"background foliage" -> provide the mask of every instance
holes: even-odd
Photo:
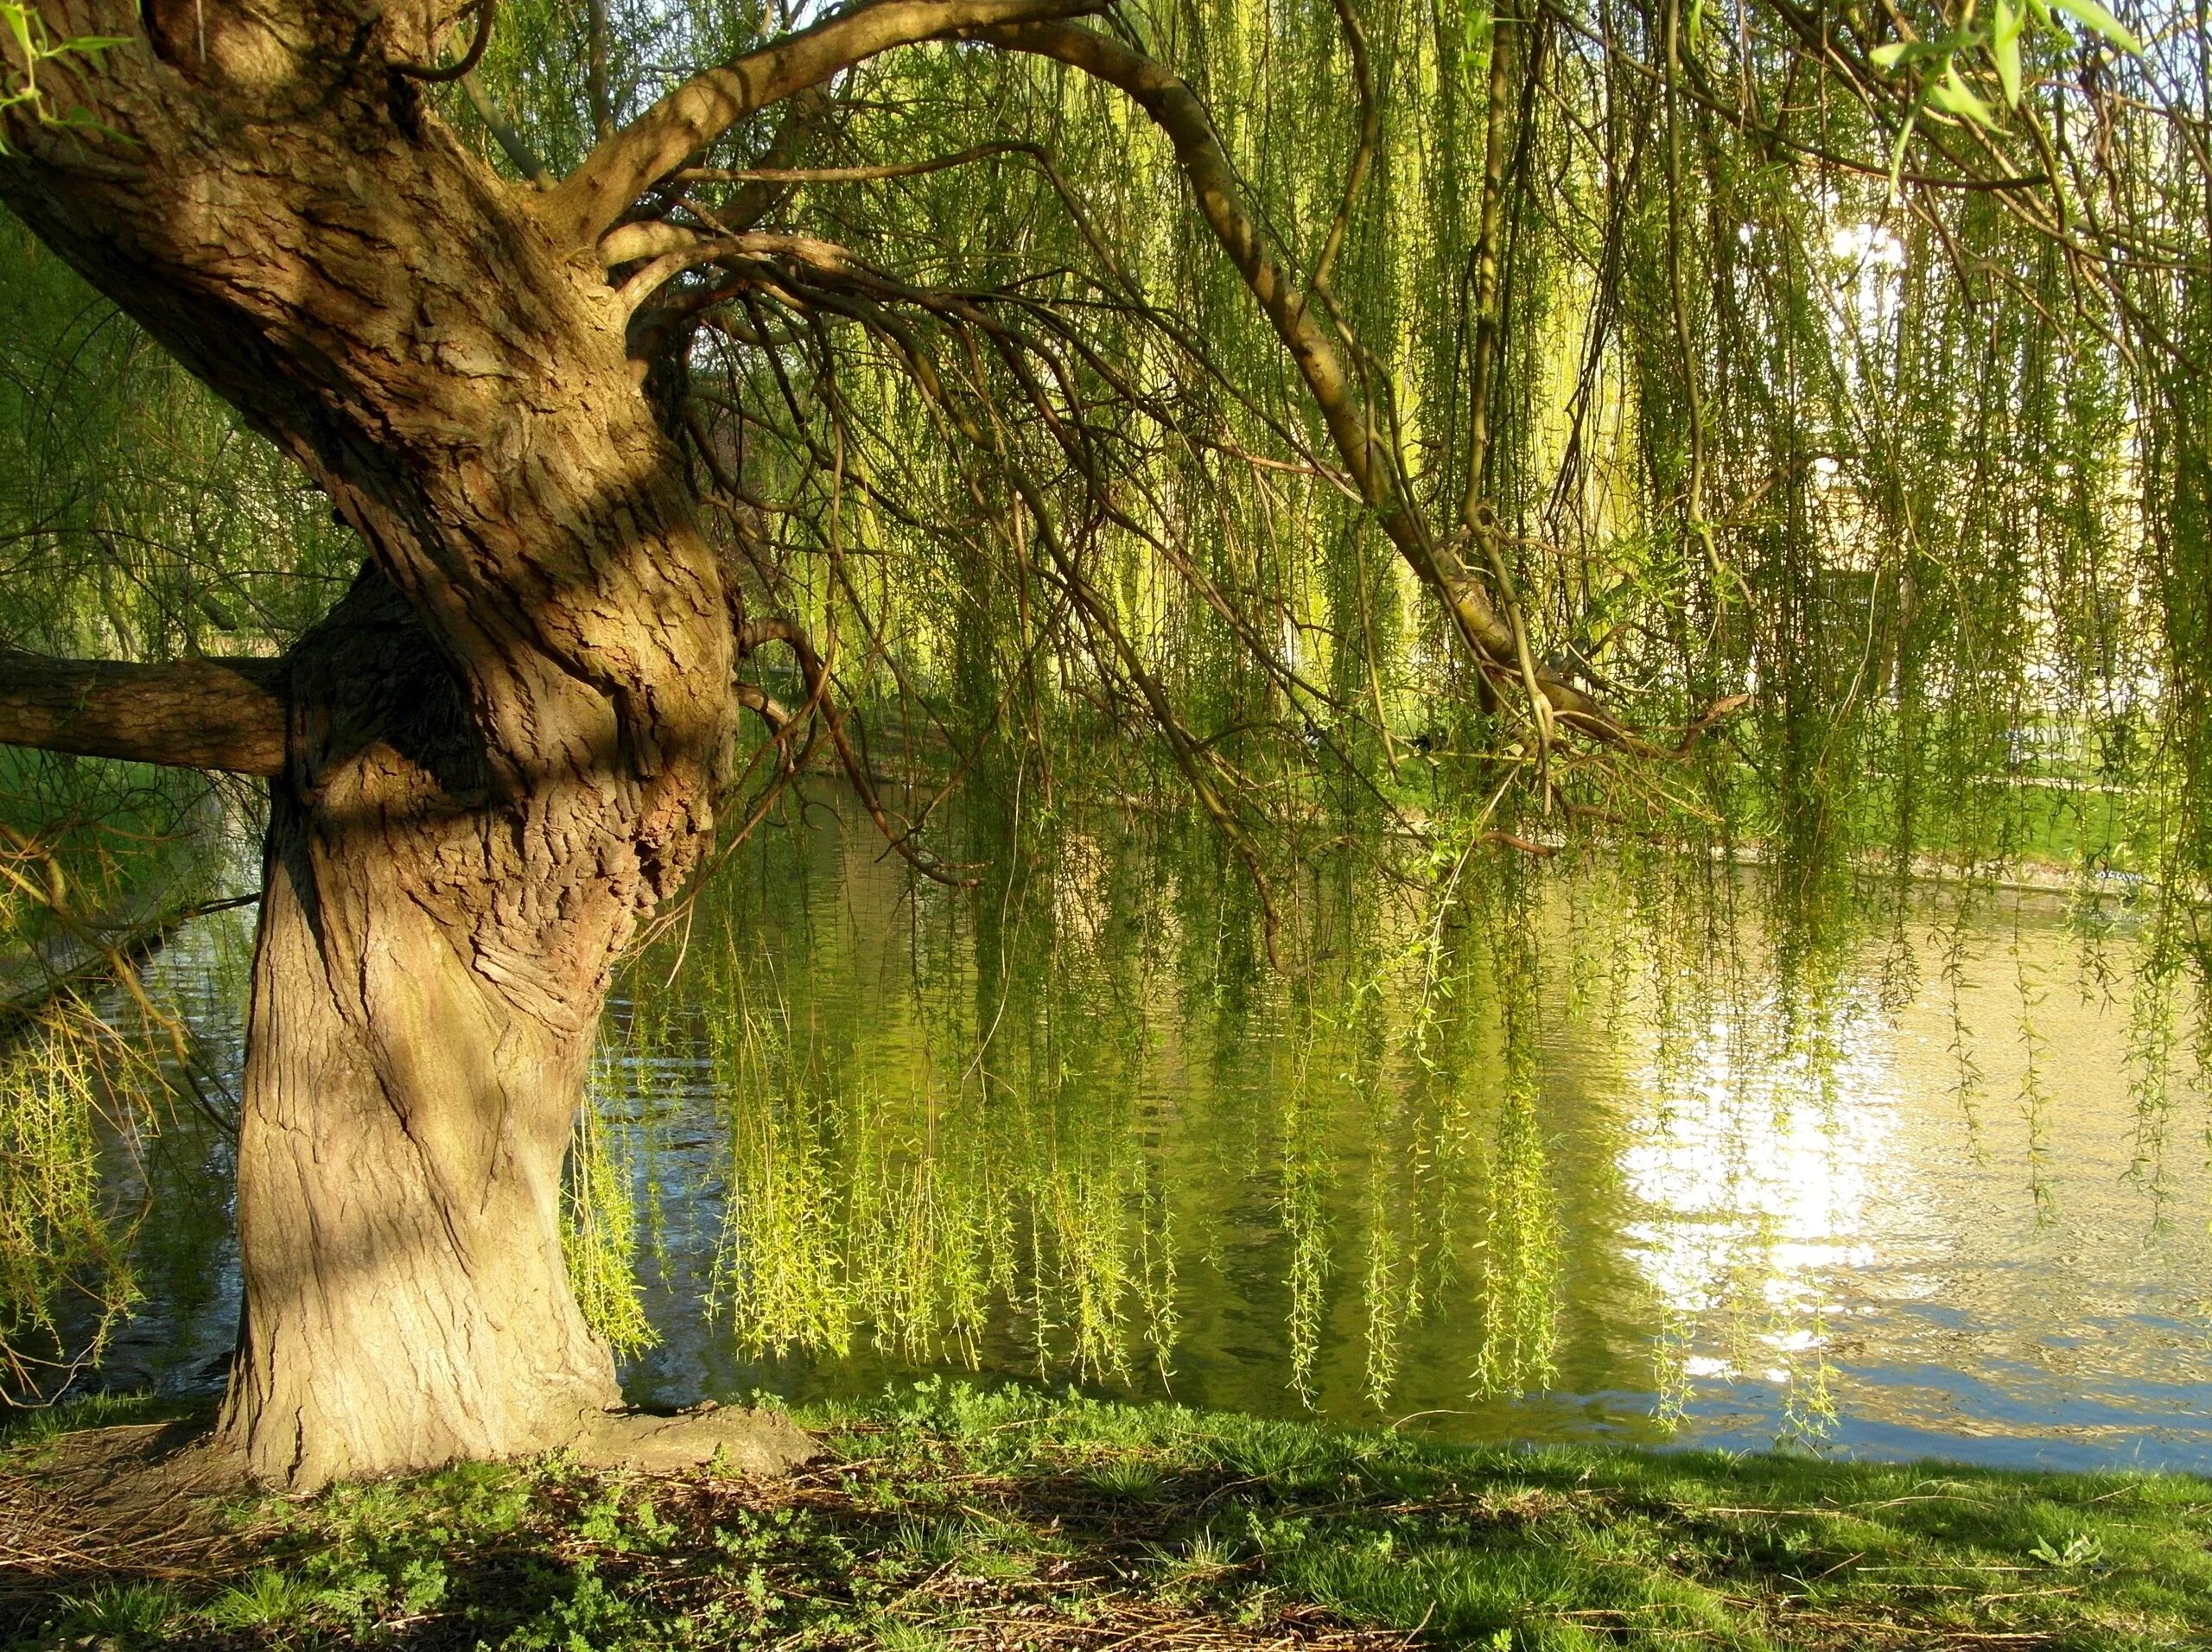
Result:
[[[1596,696],[1620,727],[1600,739],[1561,730],[1510,673],[1478,671],[1345,473],[1278,341],[1193,214],[1166,144],[1117,94],[1036,61],[968,45],[897,53],[737,129],[681,181],[695,213],[843,249],[841,263],[694,271],[640,316],[638,348],[755,611],[806,645],[753,655],[744,692],[774,720],[816,708],[753,753],[732,830],[769,818],[836,743],[919,874],[963,880],[982,862],[1049,864],[1087,810],[1133,804],[1200,819],[1241,903],[1232,947],[1304,969],[1351,920],[1297,869],[1345,854],[1414,895],[1419,915],[1371,945],[1408,969],[1471,926],[1496,949],[1507,1069],[1552,983],[1511,942],[1540,859],[1570,843],[1620,860],[1661,906],[1679,898],[1668,856],[1758,858],[1777,971],[1815,991],[1848,931],[1918,872],[2040,862],[2152,905],[2136,1005],[2147,1106],[2190,1061],[2188,1004],[2212,969],[2200,912],[2212,870],[2212,456],[2207,450],[2212,37],[2178,4],[1965,7],[1655,0],[1139,0],[1099,21],[1191,80],[1272,241],[1342,344],[1389,466],[1439,538],[1459,545],[1543,670]],[[14,227],[0,230],[0,644],[45,653],[145,658],[280,651],[335,597],[359,551],[275,455]],[[0,1172],[0,1339],[50,1329],[59,1274],[113,1305],[128,1298],[93,1144],[133,1139],[191,1059],[173,1020],[130,994],[52,999],[19,1031]],[[96,944],[228,887],[256,804],[172,775],[20,755],[5,760],[0,942],[21,953],[73,928]],[[691,68],[813,18],[772,5],[518,0],[446,112],[499,168],[564,168]],[[623,1183],[597,1148],[578,1156],[575,1266],[607,1326],[642,1335],[613,1263],[633,1241]],[[143,1075],[92,1081],[79,1054],[121,1023]],[[977,845],[931,823],[957,791],[1006,824]],[[783,1057],[756,1017],[732,1024],[732,1059],[766,1070]],[[1720,933],[1736,896],[1709,888],[1682,921]],[[216,848],[174,870],[188,835]]]

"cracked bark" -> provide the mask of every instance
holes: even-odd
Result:
[[[588,898],[598,880],[549,846],[561,834],[617,815],[605,802],[578,808],[578,777],[497,802],[465,698],[412,608],[373,570],[292,656],[291,753],[273,797],[252,988],[239,1160],[238,1223],[246,1274],[243,1332],[221,1426],[257,1477],[297,1485],[570,1444],[618,1396],[610,1353],[583,1324],[563,1271],[558,1226],[563,1162],[588,1063],[600,983],[584,973],[605,948],[524,952],[504,918],[549,871],[566,866],[569,893]]]
[[[678,464],[639,392],[597,261],[556,238],[382,66],[428,60],[427,21],[404,10],[304,3],[203,10],[182,1],[49,0],[50,32],[126,36],[104,60],[51,65],[48,94],[124,137],[54,133],[16,110],[1,124],[0,195],[37,233],[296,460],[363,537],[371,562],[353,593],[282,664],[136,667],[0,660],[0,740],[269,774],[272,804],[250,1020],[238,1192],[247,1309],[221,1432],[257,1477],[299,1487],[570,1442],[616,1397],[610,1356],[581,1322],[557,1243],[560,1171],[613,958],[641,915],[679,887],[707,841],[734,728],[730,610]]]

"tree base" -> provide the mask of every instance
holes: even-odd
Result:
[[[382,1474],[332,1475],[309,1482],[257,1472],[249,1457],[219,1432],[198,1447],[202,1458],[230,1465],[231,1479],[296,1492],[312,1491],[344,1481],[400,1477],[465,1460],[524,1461],[559,1454],[588,1469],[666,1475],[704,1469],[738,1477],[757,1479],[779,1477],[817,1458],[819,1450],[810,1435],[782,1414],[764,1408],[727,1407],[709,1401],[697,1407],[671,1413],[622,1408],[581,1413],[573,1426],[551,1435],[540,1434],[513,1451],[456,1454],[438,1463],[420,1462]]]
[[[86,1582],[174,1570],[219,1569],[228,1556],[245,1552],[238,1528],[225,1513],[233,1498],[253,1485],[244,1455],[210,1431],[205,1412],[162,1421],[88,1427],[71,1432],[44,1446],[19,1448],[0,1461],[0,1569],[24,1576],[67,1576]],[[625,1410],[593,1418],[564,1452],[577,1465],[601,1472],[679,1475],[707,1469],[721,1475],[758,1480],[784,1476],[819,1455],[813,1438],[779,1412],[709,1403],[675,1414]]]

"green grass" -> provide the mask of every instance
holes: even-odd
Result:
[[[1463,1449],[1406,1437],[938,1383],[806,1414],[835,1460],[787,1484],[607,1478],[561,1464],[470,1467],[296,1502],[263,1498],[231,1510],[238,1545],[223,1576],[18,1579],[0,1587],[8,1628],[21,1645],[587,1649],[712,1647],[1086,1648],[1172,1636],[1179,1646],[1287,1644],[1505,1648],[2154,1648],[2212,1643],[2212,1484],[2183,1476],[2041,1474],[1596,1448]]]
[[[106,1426],[163,1422],[205,1413],[208,1407],[127,1394],[115,1395],[92,1393],[52,1406],[27,1406],[0,1411],[0,1455],[10,1467],[36,1463],[41,1454],[71,1432]]]

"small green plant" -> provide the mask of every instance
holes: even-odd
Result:
[[[1125,1455],[1115,1457],[1090,1469],[1084,1477],[1093,1486],[1116,1496],[1135,1499],[1149,1496],[1159,1489],[1162,1477],[1159,1466],[1143,1458]]]
[[[1164,1580],[1170,1584],[1207,1584],[1239,1567],[1243,1560],[1236,1541],[1224,1537],[1211,1523],[1178,1546],[1153,1546],[1148,1551],[1150,1558],[1160,1566]]]
[[[2089,1533],[2077,1533],[2068,1539],[2063,1547],[2054,1547],[2048,1538],[2040,1539],[2028,1550],[2031,1558],[2053,1569],[2071,1571],[2096,1566],[2103,1562],[2105,1555],[2101,1541]]]
[[[900,1519],[892,1529],[889,1547],[928,1563],[940,1563],[951,1559],[961,1551],[965,1531],[958,1521],[908,1516]]]
[[[59,1627],[64,1638],[113,1642],[124,1647],[153,1642],[170,1622],[183,1613],[182,1603],[168,1587],[143,1582],[105,1586],[83,1597],[64,1597],[65,1614]]]
[[[219,1628],[243,1630],[275,1630],[312,1616],[323,1603],[321,1591],[304,1580],[267,1566],[256,1572],[251,1579],[217,1595],[201,1611],[207,1623]]]
[[[874,1635],[874,1644],[883,1652],[942,1652],[948,1643],[945,1637],[932,1629],[887,1617]]]

